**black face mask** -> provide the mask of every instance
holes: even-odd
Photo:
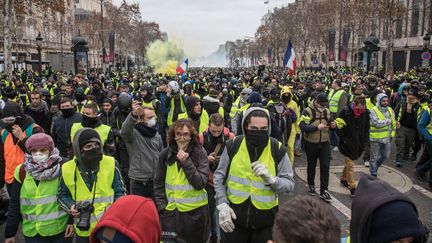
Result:
[[[61,110],[63,117],[68,118],[74,115],[75,112],[73,108],[70,108],[66,109],[61,109]]]
[[[291,97],[289,96],[282,96],[282,99],[284,103],[289,103],[291,101]]]
[[[264,144],[266,144],[267,143],[263,141],[267,141],[269,137],[268,130],[246,130],[246,135],[245,135],[247,143],[255,147],[258,147]]]
[[[99,117],[91,117],[84,115],[82,117],[82,125],[85,127],[94,127],[99,121]]]
[[[102,150],[101,148],[93,148],[92,150],[86,151],[82,150],[81,153],[81,161],[80,165],[85,169],[90,170],[94,170],[98,168],[99,164],[103,157]]]

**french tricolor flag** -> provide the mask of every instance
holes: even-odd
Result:
[[[188,57],[183,63],[176,68],[176,72],[180,74],[181,74],[185,73],[188,67]]]
[[[296,57],[294,49],[292,44],[290,40],[289,39],[288,44],[285,54],[283,64],[289,68],[289,75],[291,76],[295,74],[296,64]]]

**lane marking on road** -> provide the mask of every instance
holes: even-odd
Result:
[[[432,192],[429,191],[418,185],[413,185],[414,190],[415,189],[424,195],[432,199]]]
[[[332,201],[330,201],[330,204],[338,210],[348,218],[349,221],[351,218],[351,210],[341,202],[338,200],[333,196],[332,199]]]

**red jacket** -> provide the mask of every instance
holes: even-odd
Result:
[[[93,231],[90,238],[91,242],[99,243],[101,242],[97,237],[98,231],[106,227],[114,229],[130,239],[131,240],[136,243],[159,243],[161,239],[161,229],[157,210],[153,200],[144,197],[132,195],[122,197],[113,204],[105,213]]]

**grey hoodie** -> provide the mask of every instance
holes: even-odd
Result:
[[[289,159],[286,153],[282,160],[278,163],[277,174],[276,173],[277,178],[276,182],[270,186],[272,190],[279,194],[286,194],[293,191],[295,184],[293,176],[293,170]],[[229,171],[228,170],[231,162],[228,155],[226,146],[220,158],[219,165],[217,169],[214,174],[214,181],[216,194],[215,197],[216,201],[216,205],[223,203],[229,203],[227,197],[227,188],[225,184],[225,179]],[[251,107],[244,112],[242,123],[242,128],[244,133],[244,124],[246,120],[250,113],[257,110],[261,110],[266,112],[268,116],[269,126],[269,136],[270,134],[270,119],[268,111],[266,109],[258,107]]]
[[[382,139],[376,139],[370,138],[370,141],[373,142],[386,143],[384,144],[390,143],[391,137],[392,124],[391,123],[391,116],[390,112],[394,115],[393,111],[388,105],[386,108],[382,107],[380,102],[383,98],[387,98],[387,94],[381,93],[377,95],[377,99],[376,106],[382,113],[386,118],[386,120],[379,120],[378,116],[374,110],[372,109],[370,112],[370,125],[375,127],[378,128],[383,128],[387,127],[389,130],[388,136],[386,138]]]

